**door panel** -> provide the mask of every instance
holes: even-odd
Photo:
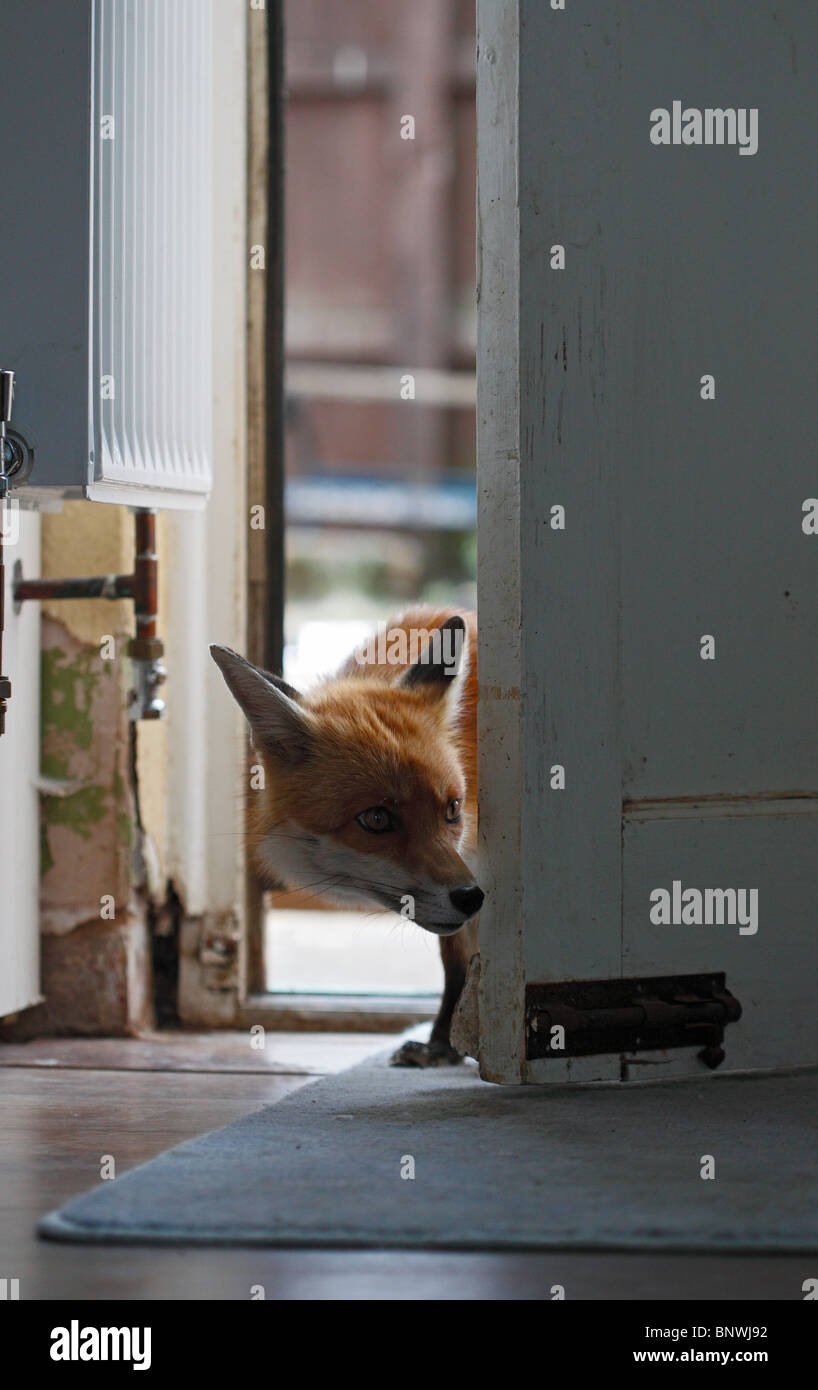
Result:
[[[802,532],[803,500],[816,495],[814,313],[818,202],[814,171],[814,75],[803,55],[818,51],[818,10],[797,0],[627,4],[620,0],[556,10],[535,0],[481,0],[478,4],[479,317],[478,377],[481,837],[488,900],[481,916],[481,1069],[488,1079],[506,1081],[617,1074],[618,1057],[525,1061],[525,984],[723,971],[745,1014],[727,1029],[725,1067],[797,1065],[818,1060],[818,1036],[807,995],[818,965],[814,902],[818,856],[818,538]],[[740,936],[738,926],[653,923],[650,892],[676,882],[686,888],[759,890],[759,931]],[[742,155],[737,144],[654,144],[652,113],[679,100],[686,110],[753,108],[758,114],[758,151]],[[694,1049],[658,1057],[669,1072],[705,1070]],[[715,641],[715,660],[701,659],[703,637]],[[705,376],[715,379],[714,399],[701,396]]]
[[[818,906],[816,899],[816,849],[818,845],[818,817],[814,803],[804,803],[810,810],[767,816],[760,814],[707,816],[626,824],[624,836],[623,974],[628,977],[724,971],[727,987],[742,1005],[742,1017],[725,1029],[725,1067],[742,1069],[783,1066],[816,1060],[816,1023],[815,995]],[[655,925],[650,919],[650,892],[662,888],[671,891],[674,879],[686,889],[743,887],[758,890],[757,931],[741,933],[739,924]],[[639,1054],[639,1059],[662,1062],[662,1072],[700,1071],[696,1048],[677,1053]]]
[[[623,406],[615,461],[622,483],[621,507],[624,795],[630,798],[800,789],[818,792],[818,740],[815,736],[816,551],[801,529],[801,501],[815,493],[815,247],[818,242],[818,199],[815,192],[814,69],[798,58],[818,45],[818,13],[813,5],[726,0],[715,6],[697,3],[652,5],[649,24],[640,5],[602,6],[617,23],[617,54],[624,81],[604,58],[605,23],[592,26],[610,96],[611,127],[599,130],[590,176],[600,179],[594,200],[602,232],[591,249],[602,270],[621,286],[624,310],[604,326],[606,358]],[[649,112],[676,99],[693,108],[747,106],[758,108],[758,151],[743,157],[737,147],[654,146],[648,138]],[[701,661],[698,642],[704,633],[716,637],[716,661]],[[703,374],[715,376],[715,399],[700,398]]]

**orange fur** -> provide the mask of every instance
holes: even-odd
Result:
[[[410,691],[397,685],[409,664],[357,664],[354,652],[335,675],[302,696],[304,707],[320,720],[320,753],[307,772],[299,767],[284,767],[271,751],[259,749],[266,773],[264,795],[251,805],[249,840],[256,859],[266,833],[282,820],[282,812],[313,832],[341,832],[365,806],[391,801],[404,806],[413,831],[388,847],[393,853],[403,855],[409,868],[422,865],[432,875],[454,874],[456,857],[446,843],[430,834],[429,793],[433,793],[438,809],[454,794],[461,794],[465,827],[463,846],[470,853],[476,846],[477,807],[476,705],[477,699],[477,635],[475,614],[462,614],[467,628],[467,665],[462,674],[462,693],[454,728],[448,728],[439,702],[422,688]],[[389,632],[434,631],[458,609],[412,608],[387,624]],[[364,853],[384,853],[384,838],[346,831],[354,837],[355,848]]]
[[[475,615],[416,607],[387,624],[388,644],[372,661],[368,644],[351,655],[338,673],[302,695],[225,649],[213,648],[214,657],[253,728],[257,754],[265,770],[263,786],[250,801],[249,845],[258,868],[294,887],[340,903],[359,902],[406,912],[418,925],[438,935],[445,974],[444,998],[428,1044],[406,1043],[394,1060],[405,1065],[437,1065],[458,1060],[449,1043],[449,1026],[468,962],[477,947],[477,916],[483,896],[464,857],[474,854],[477,832],[477,632]],[[458,675],[449,675],[423,651],[432,633],[457,616],[465,627],[466,641]],[[379,660],[394,651],[403,633],[406,661]],[[416,666],[407,682],[402,681],[415,655]],[[448,662],[453,654],[447,643],[441,659]],[[380,824],[369,824],[373,811]]]

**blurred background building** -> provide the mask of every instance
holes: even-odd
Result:
[[[285,678],[301,688],[334,669],[372,626],[417,600],[475,606],[475,193],[476,173],[474,0],[289,0],[285,7],[285,167],[286,535]],[[337,988],[351,991],[437,989],[439,974],[436,943],[409,924],[401,923],[399,952],[379,918],[340,913],[331,923],[292,915],[292,900],[279,895],[268,920],[267,957],[270,986],[276,990]]]
[[[358,624],[389,616],[401,604],[421,598],[473,604],[475,560],[475,218],[474,5],[466,0],[290,0],[286,7],[286,137],[287,575],[286,658],[291,678],[308,678],[347,654]]]

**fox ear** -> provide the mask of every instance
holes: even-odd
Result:
[[[426,691],[434,698],[450,697],[447,702],[451,708],[458,703],[454,693],[461,684],[458,678],[463,668],[466,643],[466,630],[463,618],[455,614],[434,630],[429,641],[415,663],[407,669],[401,678],[401,685],[410,689]]]
[[[259,669],[230,649],[212,644],[209,651],[221,671],[227,685],[245,715],[260,746],[290,762],[301,762],[308,756],[312,732],[312,720],[302,706],[300,693],[280,678]]]

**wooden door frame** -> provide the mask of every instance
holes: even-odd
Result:
[[[249,247],[264,247],[264,270],[249,270],[247,292],[247,389],[248,509],[263,506],[264,528],[249,530],[247,558],[247,656],[254,663],[274,672],[282,671],[284,592],[284,220],[283,216],[284,60],[283,0],[269,0],[265,9],[250,11],[248,23],[247,138],[247,218]],[[265,993],[263,946],[263,888],[251,864],[247,866],[244,964],[241,1003],[246,1004]]]
[[[593,251],[581,250],[594,196],[585,188],[581,149],[592,136],[593,115],[573,137],[569,158],[553,153],[559,166],[548,193],[539,186],[541,148],[534,94],[548,90],[558,111],[574,71],[563,50],[573,39],[559,12],[532,9],[527,0],[478,0],[478,524],[480,873],[487,900],[481,913],[480,1062],[483,1078],[501,1083],[601,1079],[618,1076],[616,1057],[526,1061],[524,989],[532,943],[548,934],[550,979],[608,978],[620,975],[621,815],[618,643],[617,483],[605,444],[611,406],[591,391],[588,353],[578,356],[583,304],[594,304],[599,278]],[[549,269],[550,243],[568,243],[569,268]],[[553,505],[565,507],[565,530],[551,530],[547,520]],[[565,789],[552,789],[551,768],[565,767]],[[548,43],[540,46],[532,29],[552,24]]]

